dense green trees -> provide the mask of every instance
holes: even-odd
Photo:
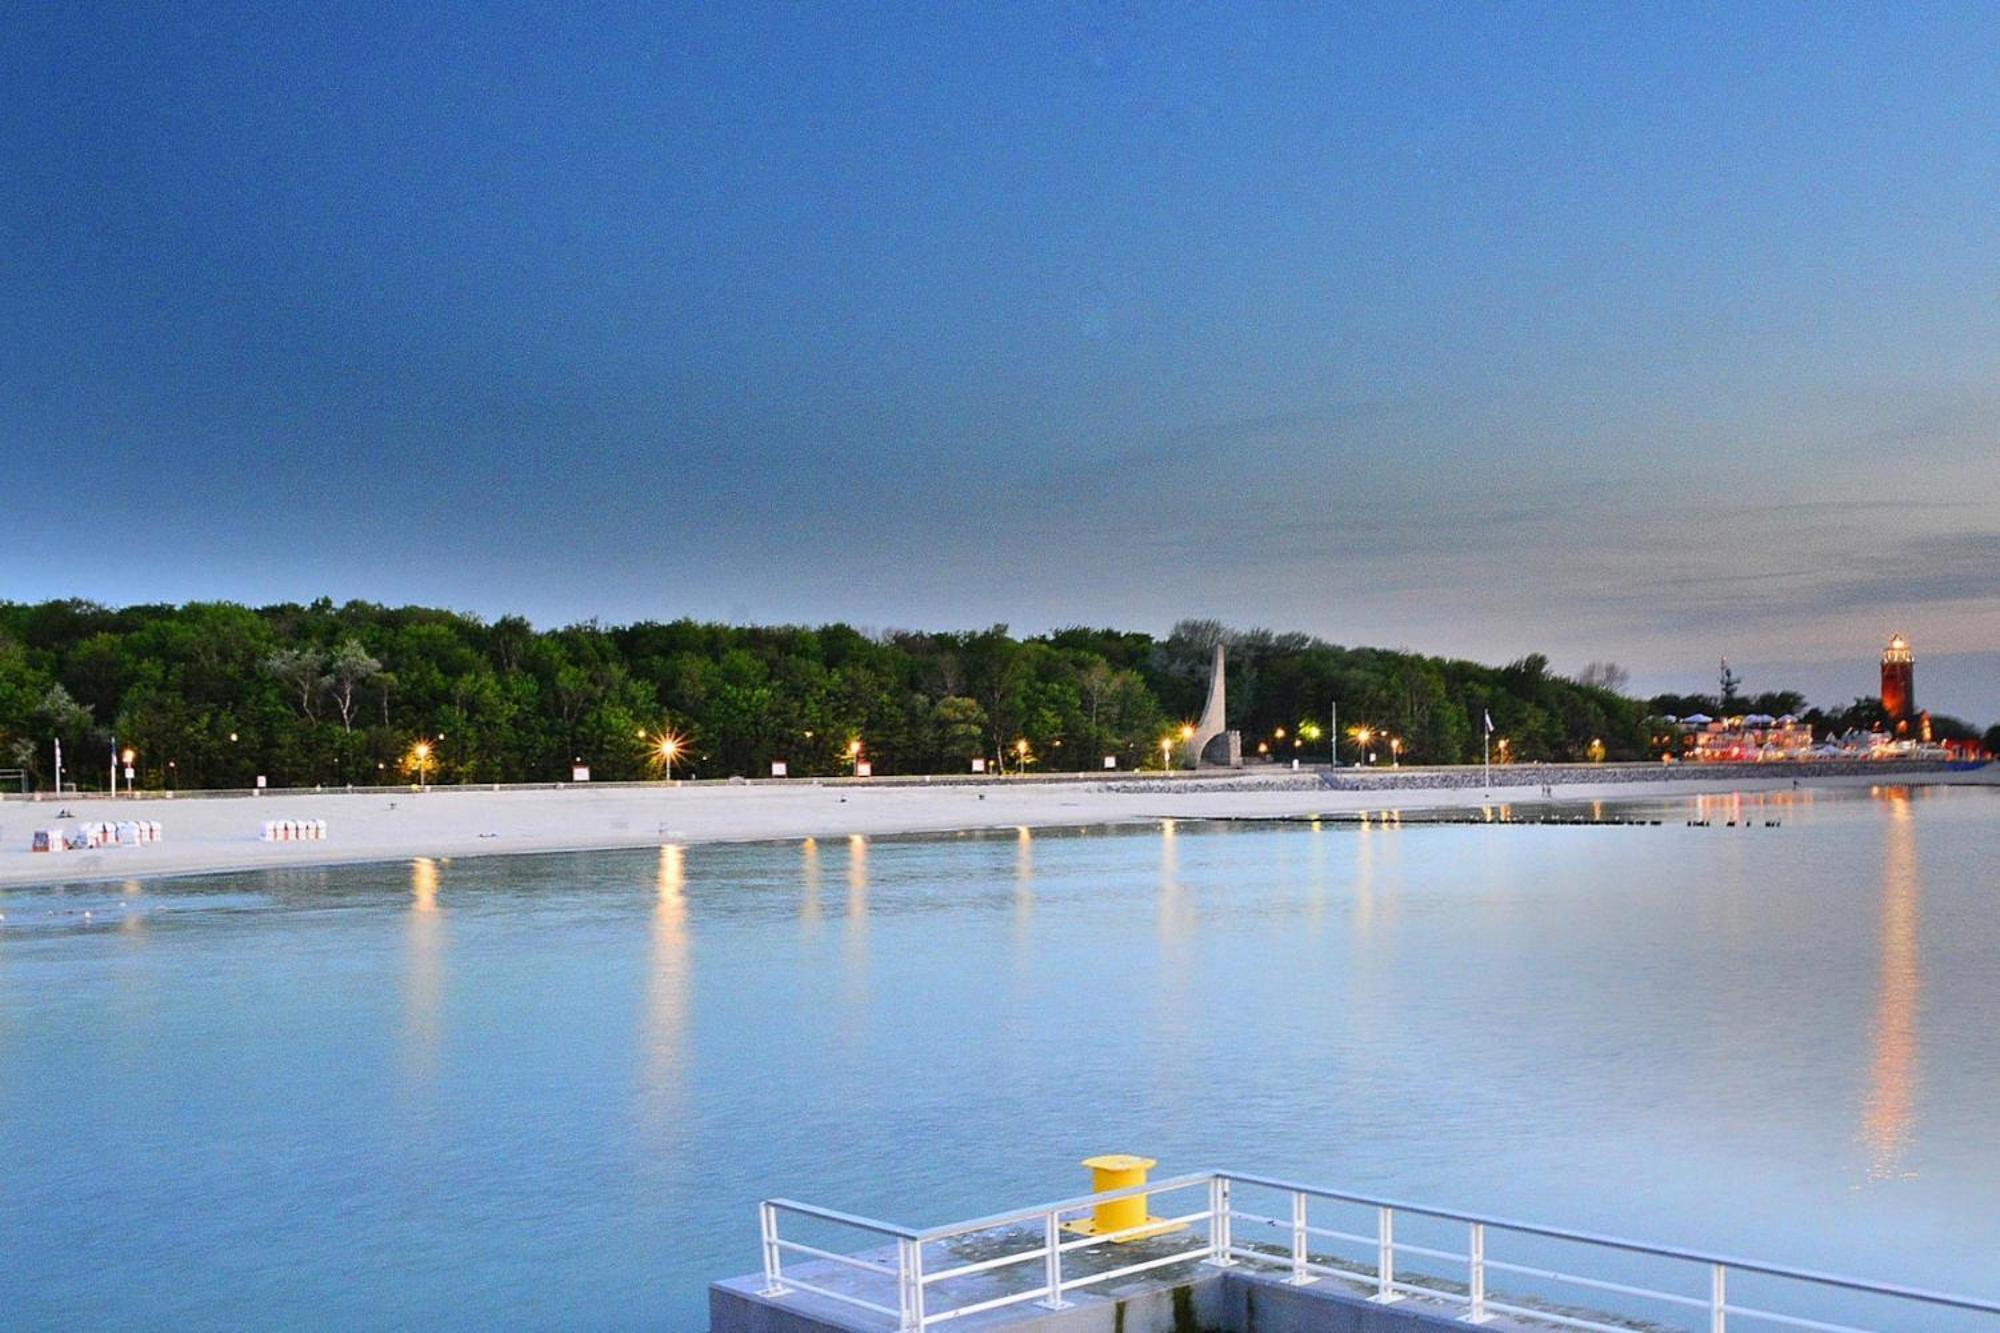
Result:
[[[1165,637],[1084,627],[1017,639],[1003,625],[967,632],[862,634],[850,627],[736,627],[687,621],[537,630],[516,616],[490,621],[434,609],[320,602],[253,609],[227,604],[109,608],[79,601],[0,605],[0,766],[24,766],[42,786],[51,780],[51,740],[63,740],[68,777],[88,787],[105,783],[112,738],[137,752],[141,785],[195,787],[369,783],[408,781],[417,743],[428,743],[425,774],[445,782],[556,780],[582,761],[603,781],[659,775],[661,735],[686,738],[674,772],[706,777],[765,774],[778,759],[796,776],[848,772],[856,739],[877,773],[965,772],[974,756],[1013,771],[1098,770],[1108,754],[1124,769],[1159,763],[1159,740],[1200,710],[1212,644],[1228,639],[1231,715],[1250,755],[1325,760],[1328,702],[1338,699],[1342,725],[1395,734],[1406,763],[1476,762],[1486,709],[1515,759],[1584,759],[1598,741],[1612,759],[1645,757],[1644,707],[1606,688],[1556,677],[1538,655],[1498,668],[1190,620]],[[1340,757],[1358,759],[1363,747],[1347,739]]]

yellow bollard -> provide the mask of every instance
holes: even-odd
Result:
[[[1172,1230],[1184,1229],[1148,1215],[1149,1195],[1136,1194],[1096,1204],[1091,1217],[1068,1224],[1066,1229],[1080,1235],[1111,1235],[1114,1243],[1127,1243]],[[1081,1164],[1092,1170],[1092,1193],[1101,1193],[1146,1184],[1149,1170],[1158,1164],[1154,1159],[1131,1155],[1113,1154],[1084,1159]]]

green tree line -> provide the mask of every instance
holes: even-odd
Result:
[[[1647,757],[1646,706],[1611,689],[1558,677],[1538,655],[1501,667],[1327,642],[1304,634],[1229,630],[1215,621],[1184,621],[1167,636],[1085,627],[1016,638],[1003,624],[976,631],[864,633],[847,625],[740,627],[690,621],[536,629],[524,619],[327,600],[253,608],[219,602],[110,608],[79,600],[0,604],[0,766],[23,768],[43,788],[52,782],[52,741],[64,744],[66,781],[104,786],[113,742],[134,752],[140,786],[181,788],[355,784],[434,782],[560,781],[580,762],[603,781],[660,776],[662,737],[676,738],[675,776],[764,776],[778,759],[796,776],[847,773],[858,749],[876,774],[965,773],[976,756],[1012,771],[1100,770],[1107,755],[1123,769],[1160,766],[1160,743],[1201,709],[1212,644],[1228,642],[1230,718],[1252,756],[1325,762],[1328,703],[1338,700],[1342,728],[1370,727],[1375,746],[1343,736],[1343,763],[1396,737],[1404,763],[1477,762],[1487,710],[1514,760]]]

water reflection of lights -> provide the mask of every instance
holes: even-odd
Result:
[[[660,846],[656,885],[659,912],[663,914],[670,914],[677,919],[685,916],[685,849],[676,843]]]
[[[848,838],[846,915],[841,943],[842,973],[843,1036],[856,1049],[867,1040],[870,984],[870,964],[868,942],[868,919],[870,886],[867,838],[855,833]]]
[[[1365,939],[1373,923],[1374,909],[1374,875],[1375,839],[1364,820],[1361,833],[1356,842],[1355,867],[1355,900],[1354,915],[1357,939]]]
[[[139,902],[143,892],[141,882],[134,879],[122,882],[121,891],[129,904],[121,915],[119,926],[121,933],[128,935],[137,935],[144,932],[145,907]]]
[[[801,865],[802,891],[800,905],[800,920],[812,926],[817,926],[823,916],[823,905],[821,900],[822,870],[819,844],[815,838],[806,837],[801,844]]]
[[[672,843],[659,848],[645,1003],[646,1105],[656,1126],[675,1122],[684,1063],[685,1033],[690,998],[691,965],[685,884],[685,849]]]
[[[434,1076],[442,1037],[444,918],[440,910],[441,864],[436,859],[419,857],[410,864],[410,906],[405,929],[406,959],[403,999],[407,1054],[416,1075],[426,1083]]]
[[[867,912],[869,887],[868,844],[864,836],[855,833],[848,838],[847,893],[847,916],[851,926],[864,926]]]
[[[1031,922],[1035,903],[1033,838],[1029,826],[1017,826],[1015,865],[1014,918],[1018,944],[1023,942],[1026,929]]]
[[[412,863],[411,870],[412,910],[420,914],[432,914],[438,911],[438,892],[441,876],[438,862],[429,858],[416,858]]]
[[[1159,891],[1157,924],[1164,952],[1171,954],[1169,962],[1179,959],[1195,925],[1193,907],[1179,874],[1180,837],[1175,820],[1161,820]]]
[[[1877,788],[1874,794],[1888,804],[1890,817],[1885,837],[1880,910],[1880,957],[1875,1011],[1871,1026],[1872,1058],[1861,1133],[1869,1154],[1868,1177],[1877,1180],[1911,1176],[1901,1165],[1914,1137],[1918,1052],[1917,1018],[1921,988],[1919,946],[1920,898],[1915,826],[1907,788]]]

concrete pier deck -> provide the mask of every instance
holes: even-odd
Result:
[[[1072,1293],[1067,1308],[1053,1311],[1031,1302],[967,1316],[949,1325],[976,1333],[1263,1333],[1463,1333],[1462,1305],[1414,1296],[1386,1306],[1368,1301],[1362,1286],[1324,1277],[1307,1286],[1292,1286],[1281,1272],[1260,1270],[1247,1265],[1217,1268],[1194,1260],[1185,1265],[1140,1275],[1097,1291]],[[714,1283],[710,1290],[710,1333],[894,1333],[897,1322],[800,1290],[776,1298],[762,1295],[763,1277],[751,1275]],[[848,1271],[831,1264],[801,1265],[798,1274],[814,1284],[846,1285]],[[1482,1327],[1504,1333],[1547,1327],[1496,1317]]]
[[[710,1286],[710,1333],[912,1333],[941,1325],[993,1333],[1431,1333],[1475,1323],[1506,1333],[1564,1327],[1656,1333],[1665,1329],[1722,1328],[1731,1316],[1798,1327],[1903,1330],[2000,1327],[2000,1301],[1339,1190],[1248,1173],[1212,1169],[920,1229],[781,1198],[760,1204],[763,1270]],[[859,1252],[831,1237],[857,1231],[873,1244]]]
[[[1291,1284],[1287,1270],[1250,1261],[1219,1267],[1197,1257],[1065,1294],[1066,1308],[1053,1311],[1032,1300],[951,1319],[949,1326],[972,1333],[1312,1333],[1423,1333],[1466,1328],[1462,1289],[1455,1300],[1412,1292],[1389,1306],[1370,1301],[1374,1278],[1357,1268],[1351,1279],[1325,1273],[1306,1285]],[[710,1333],[896,1333],[897,1319],[796,1287],[779,1296],[765,1295],[761,1273],[714,1282],[710,1289]],[[882,1267],[880,1276],[826,1260],[787,1265],[786,1279],[886,1305],[894,1305],[895,1248],[886,1247],[851,1256]],[[1125,1244],[1070,1251],[1064,1258],[1068,1281],[1186,1252],[1188,1233],[1178,1230]],[[1044,1274],[1039,1262],[996,1268],[953,1280],[937,1294],[953,1308],[1040,1289]],[[1010,1229],[957,1238],[943,1259],[962,1265],[1017,1252],[1034,1239],[1026,1232]],[[1501,1333],[1546,1327],[1496,1315],[1482,1326]],[[1328,1264],[1331,1256],[1314,1255],[1315,1263]]]

